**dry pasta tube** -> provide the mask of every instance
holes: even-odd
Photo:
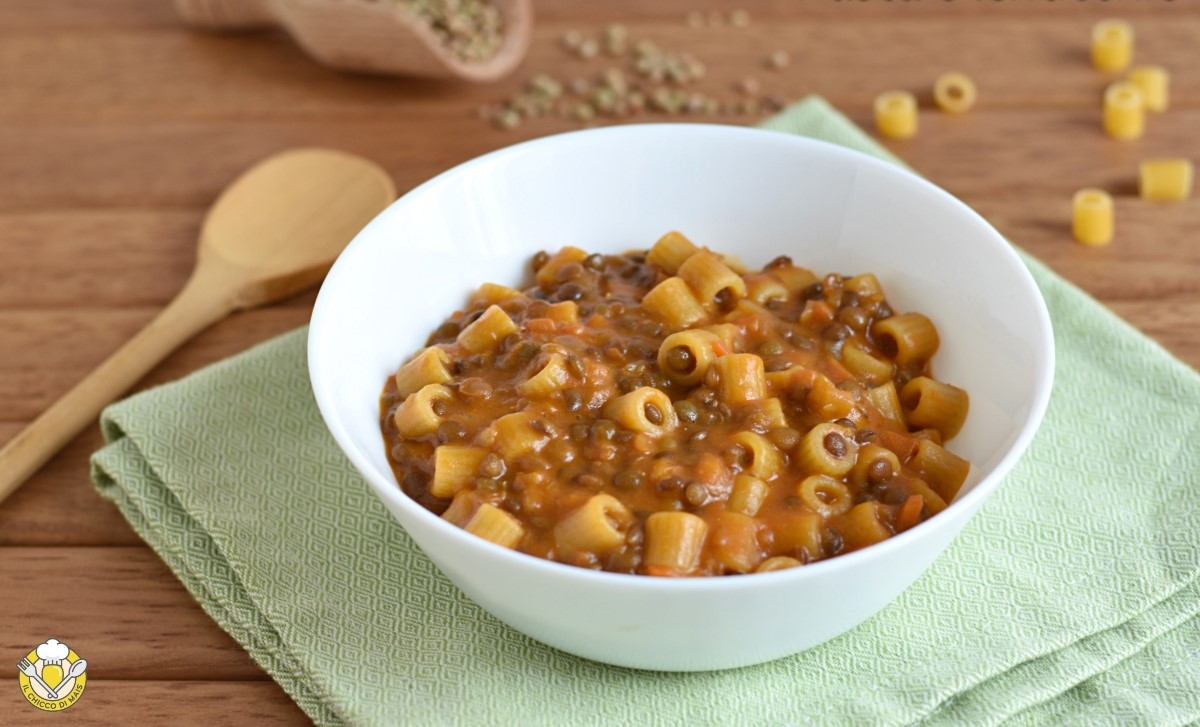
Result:
[[[827,518],[843,514],[853,506],[853,499],[848,489],[844,483],[825,475],[814,475],[806,478],[798,485],[796,493],[803,504],[823,518]]]
[[[672,326],[681,328],[691,326],[704,319],[707,314],[704,308],[685,282],[680,277],[671,277],[658,284],[643,297],[642,306],[653,315]]]
[[[1109,85],[1105,93],[1104,102],[1103,125],[1106,133],[1114,139],[1129,140],[1140,138],[1144,131],[1144,111],[1142,94],[1137,85],[1127,81],[1120,81]]]
[[[1130,71],[1129,80],[1137,86],[1141,92],[1144,106],[1148,110],[1159,113],[1163,112],[1169,107],[1169,89],[1170,79],[1169,72],[1161,66],[1139,66]]]
[[[757,515],[769,491],[769,487],[763,480],[745,473],[741,473],[735,477],[733,486],[726,503],[726,509],[732,512],[738,512],[751,516]]]
[[[657,362],[660,370],[674,382],[690,386],[696,385],[702,381],[709,368],[718,356],[717,349],[726,350],[722,341],[714,334],[708,331],[693,329],[675,333],[667,337],[660,346],[657,356]]]
[[[739,512],[720,512],[716,517],[709,537],[712,555],[729,571],[737,573],[748,573],[754,570],[764,558],[759,545],[759,535],[762,525],[752,517]]]
[[[872,327],[871,333],[884,353],[894,359],[896,363],[902,365],[915,361],[927,360],[935,354],[939,347],[940,341],[936,328],[926,316],[918,313],[899,314],[876,322]]]
[[[1152,159],[1141,162],[1139,170],[1140,188],[1140,195],[1143,199],[1157,201],[1180,201],[1190,198],[1193,190],[1194,168],[1190,159],[1175,158],[1177,159]]]
[[[516,547],[524,535],[524,528],[516,518],[507,512],[488,503],[483,503],[463,528],[469,532],[503,547],[512,549]]]
[[[436,347],[430,347],[423,350],[412,359],[399,368],[394,377],[398,395],[405,398],[428,384],[443,384],[451,380],[451,376],[448,368],[450,361],[449,356],[443,349]]]
[[[711,367],[717,371],[719,377],[717,392],[719,398],[729,404],[739,404],[766,398],[766,386],[764,364],[761,358],[755,354],[739,353],[716,358]]]
[[[677,231],[671,231],[662,236],[649,250],[646,257],[647,262],[660,268],[670,275],[674,275],[685,260],[697,252],[699,248],[684,235]]]
[[[625,531],[633,520],[626,507],[612,495],[597,493],[555,526],[554,533],[556,544],[565,552],[589,552],[597,554],[604,554],[620,546],[625,541]]]
[[[789,569],[803,565],[800,561],[794,558],[786,556],[775,556],[764,561],[756,568],[755,572],[761,573]]]
[[[924,376],[911,379],[900,392],[900,399],[910,426],[934,429],[941,433],[943,440],[952,438],[961,428],[968,413],[969,399],[965,391],[952,385]]]
[[[732,442],[742,447],[747,453],[747,460],[744,471],[755,477],[765,480],[770,480],[780,473],[785,464],[784,457],[777,447],[764,437],[754,432],[744,431],[738,433],[731,438]]]
[[[877,95],[874,104],[874,111],[876,126],[880,134],[891,139],[907,139],[916,135],[918,127],[917,106],[915,96],[907,91],[888,91]]]
[[[433,477],[429,486],[429,493],[436,498],[448,499],[475,480],[480,464],[488,452],[483,448],[467,446],[443,445],[435,449]]]
[[[1132,60],[1134,44],[1134,33],[1132,27],[1125,21],[1114,19],[1107,19],[1098,22],[1093,26],[1092,35],[1091,53],[1093,65],[1099,70],[1109,72],[1118,72],[1126,68]]]
[[[956,72],[942,74],[936,79],[933,93],[935,102],[941,111],[955,114],[964,113],[972,108],[977,98],[976,86],[972,80],[964,74]]]
[[[1114,207],[1112,197],[1102,190],[1093,188],[1084,188],[1075,193],[1072,202],[1072,232],[1076,241],[1084,245],[1095,246],[1108,244],[1112,240],[1114,232]]]
[[[570,380],[572,374],[565,359],[560,353],[551,354],[546,364],[534,375],[516,387],[522,395],[532,397],[547,397],[564,388]]]
[[[647,518],[644,525],[645,542],[643,556],[643,568],[648,575],[675,577],[691,575],[699,565],[699,557],[708,533],[708,524],[701,518],[689,512],[655,512]]]
[[[674,430],[678,424],[678,418],[672,403],[667,394],[655,387],[640,387],[609,402],[604,409],[605,416],[629,430],[654,436],[660,436]]]
[[[845,428],[832,423],[822,423],[814,427],[802,437],[796,451],[796,460],[803,470],[812,474],[822,474],[837,478],[844,476],[853,466],[857,457],[858,445]]]
[[[847,551],[858,550],[886,539],[893,534],[884,521],[885,517],[882,504],[877,501],[867,501],[854,507],[837,521],[837,527]]]
[[[713,306],[718,295],[726,291],[735,300],[744,298],[748,292],[744,279],[725,264],[721,257],[706,250],[701,250],[688,257],[678,268],[678,276],[683,279],[695,294],[696,299],[704,306]]]
[[[456,339],[469,353],[479,353],[494,350],[506,336],[517,332],[518,328],[504,311],[496,305],[492,305],[477,319],[461,331]]]
[[[396,410],[394,416],[394,422],[400,435],[411,440],[431,433],[436,430],[442,419],[437,409],[445,406],[444,402],[453,400],[453,392],[446,386],[439,384],[428,384],[406,398]]]
[[[926,483],[946,502],[952,502],[970,472],[970,463],[930,440],[920,440],[916,453],[909,464],[922,475]]]

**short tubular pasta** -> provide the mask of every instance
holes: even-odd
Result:
[[[1096,23],[1092,30],[1091,53],[1093,65],[1099,70],[1109,72],[1118,72],[1125,69],[1133,59],[1134,33],[1132,26],[1125,21],[1114,19],[1105,19]]]
[[[962,73],[951,72],[943,74],[935,80],[933,92],[935,102],[939,109],[945,112],[955,114],[964,113],[974,106],[977,95],[975,84],[969,77]]]
[[[454,394],[449,388],[441,384],[428,384],[406,398],[402,404],[395,411],[394,422],[400,436],[408,438],[416,438],[430,433],[436,430],[443,418],[437,409],[444,407],[446,403],[453,400]]]
[[[707,315],[706,311],[687,284],[680,277],[671,277],[661,282],[643,297],[642,306],[659,319],[675,327],[684,327],[691,326],[703,320]]]
[[[853,505],[852,497],[846,485],[840,481],[826,475],[812,475],[801,481],[796,490],[796,494],[803,504],[822,517],[828,518],[847,512]]]
[[[876,127],[881,135],[894,139],[907,139],[916,135],[918,127],[917,105],[915,95],[906,91],[888,91],[880,94],[875,98],[874,107]]]
[[[910,380],[900,392],[900,401],[904,408],[909,426],[935,429],[941,433],[943,439],[949,439],[958,433],[966,419],[969,403],[966,392],[955,386],[924,376]]]
[[[1106,133],[1114,139],[1129,140],[1140,138],[1144,132],[1144,108],[1142,95],[1139,87],[1129,81],[1120,81],[1109,85],[1104,96],[1103,126]]]
[[[849,478],[852,483],[864,487],[868,487],[890,481],[901,472],[902,466],[898,456],[893,452],[878,444],[869,443],[860,446],[855,463],[849,474]]]
[[[764,561],[756,568],[755,572],[762,573],[789,569],[803,565],[800,560],[787,556],[775,556]]]
[[[731,404],[738,404],[766,398],[766,386],[764,364],[759,356],[752,354],[729,354],[715,360],[711,366],[718,372],[718,395],[721,400]]]
[[[661,390],[651,387],[640,387],[609,402],[605,408],[605,414],[620,425],[632,431],[656,436],[665,434],[673,430],[678,424],[678,418],[670,398]]]
[[[449,369],[449,357],[444,349],[435,346],[424,349],[397,371],[394,378],[398,395],[406,397],[429,384],[443,384],[451,380]]]
[[[898,393],[893,382],[889,381],[884,384],[866,391],[865,396],[877,410],[883,418],[906,429],[907,427],[902,406],[901,406]]]
[[[1182,158],[1172,159],[1151,159],[1143,161],[1139,164],[1140,195],[1142,199],[1157,201],[1182,201],[1191,197],[1193,190],[1194,167],[1191,160]]]
[[[766,480],[771,480],[781,472],[785,463],[783,454],[766,438],[753,432],[744,431],[733,436],[732,441],[743,448],[746,452],[745,471],[751,475]]]
[[[1112,197],[1102,190],[1095,188],[1084,188],[1075,193],[1072,202],[1072,233],[1077,242],[1090,246],[1104,245],[1111,242],[1114,232],[1114,209]]]
[[[672,334],[665,339],[658,349],[657,360],[660,370],[677,383],[687,385],[694,385],[702,381],[710,366],[717,357],[717,347],[724,347],[720,339],[714,334],[708,331],[693,329]]]
[[[507,335],[515,333],[518,329],[509,316],[498,305],[490,305],[481,316],[461,331],[458,336],[457,341],[465,350],[471,353],[478,353],[494,350]]]
[[[643,568],[646,574],[660,576],[686,576],[697,568],[700,554],[708,532],[708,523],[696,515],[683,512],[658,512],[649,516],[644,523],[645,545]]]
[[[722,564],[727,572],[746,573],[753,571],[764,558],[759,545],[759,535],[762,525],[752,517],[740,513],[727,511],[717,514],[709,536],[711,549],[716,560]]]
[[[875,274],[816,274],[782,255],[751,271],[735,259],[697,246],[680,233],[668,233],[648,252],[588,253],[576,248],[540,252],[531,260],[537,283],[519,290],[498,284],[485,285],[431,333],[427,345],[384,381],[378,410],[385,454],[405,495],[456,527],[522,553],[572,566],[635,575],[690,577],[766,572],[831,558],[916,526],[943,510],[965,482],[971,466],[941,444],[959,429],[968,409],[964,392],[933,377],[938,336],[929,318],[912,313],[897,316]]]
[[[441,445],[435,451],[434,464],[434,473],[428,489],[432,496],[445,499],[451,498],[460,490],[476,479],[481,462],[488,453],[486,449],[470,446]]]
[[[600,554],[606,553],[621,545],[625,538],[625,532],[633,519],[627,508],[613,496],[601,493],[593,496],[554,527],[555,542],[566,552],[582,551]]]
[[[656,266],[671,275],[675,274],[683,262],[700,250],[685,235],[676,231],[671,231],[662,236],[649,250],[646,257],[647,262]]]
[[[871,332],[885,354],[890,355],[897,364],[903,365],[911,362],[927,360],[935,354],[941,343],[936,329],[927,316],[917,313],[890,316],[875,323]]]
[[[752,516],[756,515],[761,507],[769,491],[769,487],[762,479],[743,473],[736,476],[726,506],[728,510]]]
[[[562,355],[555,353],[550,356],[544,366],[530,378],[518,385],[517,390],[524,395],[534,397],[546,397],[551,395],[565,387],[572,377],[572,373]]]
[[[910,465],[918,471],[929,486],[946,502],[952,502],[968,476],[970,471],[970,462],[950,452],[943,447],[929,440],[921,440]]]
[[[855,506],[837,520],[837,527],[843,538],[846,551],[857,550],[879,542],[891,536],[893,533],[885,522],[886,515],[882,505],[876,501],[868,501]]]
[[[839,478],[845,475],[853,466],[856,460],[858,446],[847,430],[840,426],[832,423],[822,423],[814,427],[802,437],[796,451],[797,462],[807,472],[813,474],[821,474]]]
[[[858,344],[851,342],[842,347],[842,362],[848,370],[865,382],[874,386],[890,380],[894,372],[894,365],[887,361],[877,358],[866,351]]]
[[[700,250],[689,257],[679,266],[678,275],[694,291],[696,299],[706,307],[716,306],[715,301],[718,295],[726,292],[735,300],[745,297],[747,292],[746,284],[742,277],[726,265],[720,257],[706,250]]]
[[[1131,69],[1128,79],[1137,86],[1141,92],[1145,109],[1158,113],[1164,112],[1169,107],[1169,90],[1170,76],[1168,71],[1160,66],[1141,66]]]
[[[524,528],[518,520],[511,514],[489,503],[482,503],[463,528],[467,531],[503,547],[511,549],[517,546],[524,534]]]

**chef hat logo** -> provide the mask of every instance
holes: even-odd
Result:
[[[69,648],[64,644],[55,639],[49,639],[44,643],[39,645],[36,649],[36,653],[39,658],[44,661],[63,660],[67,658],[69,653]]]

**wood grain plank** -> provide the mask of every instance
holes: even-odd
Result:
[[[43,0],[5,0],[0,6],[0,33],[18,32],[22,33],[81,28],[90,29],[177,27],[178,21],[170,3],[164,0],[106,0],[99,2],[92,0],[56,0],[50,3]]]
[[[341,118],[387,117],[400,128],[407,126],[416,103],[422,113],[469,116],[479,105],[497,102],[518,89],[533,69],[551,69],[561,77],[594,75],[607,66],[628,64],[611,58],[587,62],[572,57],[558,42],[568,23],[541,22],[523,69],[510,78],[494,85],[445,84],[344,74],[313,63],[281,33],[220,34],[189,32],[182,28],[117,31],[66,30],[16,34],[0,45],[0,120],[14,122]],[[747,75],[757,76],[767,89],[790,99],[817,92],[839,105],[864,106],[887,87],[926,92],[936,76],[952,67],[974,76],[981,90],[981,107],[1098,107],[1103,87],[1114,77],[1094,71],[1088,58],[1091,21],[1083,18],[1048,19],[1035,24],[980,15],[962,20],[931,18],[918,22],[834,18],[816,25],[801,19],[783,19],[747,28],[689,28],[680,23],[629,22],[632,37],[650,39],[665,49],[692,52],[707,64],[710,74],[695,88],[725,98],[736,98],[733,83]],[[1181,18],[1158,16],[1137,21],[1142,57],[1171,66],[1173,107],[1200,107],[1200,66],[1190,61],[1200,40],[1200,16]],[[765,56],[776,48],[789,51],[793,62],[784,72],[765,69]],[[74,70],[67,75],[56,70],[64,65]]]
[[[107,679],[179,679],[254,680],[266,678],[240,646],[208,617],[152,551],[144,546],[63,548],[11,547],[0,549],[0,581],[11,596],[0,600],[0,622],[6,625],[0,636],[0,650],[16,655],[52,636],[70,645],[89,660],[89,676],[99,683]]]
[[[55,546],[60,545],[85,546],[139,546],[142,542],[115,508],[96,493],[88,477],[90,455],[104,443],[97,427],[92,427],[79,436],[0,505],[0,546],[17,545]],[[25,425],[21,422],[0,422],[0,447]]]
[[[0,212],[29,212],[76,208],[121,207],[207,207],[225,185],[251,164],[272,153],[296,146],[316,145],[342,149],[372,158],[393,174],[400,190],[406,190],[451,166],[500,146],[570,128],[566,121],[540,120],[509,134],[481,125],[478,119],[413,111],[408,127],[393,120],[131,123],[119,122],[92,126],[68,124],[0,124]],[[921,134],[911,140],[886,145],[927,176],[960,196],[1036,191],[1066,195],[1085,185],[1129,190],[1135,182],[1138,160],[1153,156],[1185,156],[1195,152],[1195,129],[1200,127],[1200,110],[1179,110],[1149,119],[1147,135],[1138,142],[1118,142],[1101,133],[1099,111],[983,109],[960,118],[923,112]],[[868,109],[849,109],[853,121],[870,126]]]
[[[99,309],[74,311],[0,311],[0,347],[13,353],[0,360],[0,420],[17,421],[31,420],[149,320],[155,311],[143,309]],[[207,330],[149,374],[139,385],[139,389],[176,379],[202,366],[237,353],[257,343],[307,323],[313,294],[307,293],[308,303],[282,306],[239,313]]]
[[[89,679],[85,692],[78,702],[66,711],[57,713],[41,712],[27,703],[16,689],[0,690],[0,711],[11,724],[60,725],[79,725],[123,727],[130,725],[196,725],[206,727],[213,725],[306,725],[312,723],[278,685],[269,681],[185,681]]]

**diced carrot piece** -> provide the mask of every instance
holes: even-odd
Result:
[[[915,494],[908,497],[902,506],[897,516],[895,523],[895,528],[897,532],[902,532],[913,527],[919,523],[922,509],[924,505],[924,499],[920,494]]]

